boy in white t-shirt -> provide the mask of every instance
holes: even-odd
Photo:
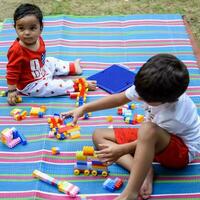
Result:
[[[154,160],[166,167],[178,169],[184,167],[193,160],[196,154],[200,152],[200,121],[195,104],[185,93],[189,83],[189,74],[187,69],[183,62],[182,62],[174,56],[169,54],[158,54],[149,59],[140,69],[136,75],[134,85],[124,92],[108,96],[97,101],[86,104],[72,111],[60,115],[65,117],[70,115],[74,117],[73,123],[76,123],[79,117],[88,112],[116,107],[127,103],[133,100],[140,100],[144,102],[146,113],[145,122],[141,124],[140,128],[107,128],[96,129],[93,135],[93,141],[98,150],[97,153],[101,160],[109,164],[116,162],[131,172],[127,185],[123,191],[115,200],[133,200],[137,199],[139,195],[144,199],[149,198],[152,193],[153,172],[152,163]]]

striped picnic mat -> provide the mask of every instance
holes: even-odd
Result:
[[[146,15],[79,17],[67,16],[49,16],[44,18],[44,26],[43,35],[47,48],[47,56],[52,56],[71,61],[77,58],[81,58],[83,67],[83,77],[87,77],[114,64],[123,64],[127,66],[132,70],[136,72],[147,59],[158,53],[169,53],[173,54],[182,60],[188,67],[191,80],[187,92],[196,104],[200,114],[200,101],[199,97],[200,91],[200,73],[197,67],[197,61],[194,55],[192,46],[181,15],[175,14],[166,14],[152,15]],[[96,127],[121,126],[127,126],[121,117],[117,115],[116,109],[95,112],[89,120],[80,120],[79,124],[81,127],[81,138],[73,140],[68,139],[61,141],[53,138],[48,138],[48,127],[47,120],[48,116],[75,108],[75,101],[64,96],[63,97],[45,98],[37,98],[23,97],[23,102],[15,107],[29,111],[33,105],[47,105],[47,111],[44,118],[34,118],[28,117],[22,121],[15,121],[9,114],[14,107],[7,106],[6,97],[0,97],[0,131],[6,128],[14,127],[26,136],[28,143],[26,146],[20,144],[11,150],[0,142],[0,199],[39,199],[65,200],[70,198],[64,194],[59,192],[56,188],[31,177],[33,170],[38,169],[60,180],[66,180],[80,187],[80,194],[84,194],[89,198],[96,200],[105,200],[113,199],[123,190],[124,186],[118,191],[112,193],[103,189],[102,184],[105,179],[99,176],[95,177],[89,176],[73,176],[73,168],[75,161],[75,152],[81,150],[84,145],[92,145],[91,135]],[[194,162],[182,170],[172,170],[166,169],[157,164],[153,164],[156,170],[153,195],[151,199],[163,200],[168,199],[200,199],[200,154]],[[7,89],[5,77],[7,60],[6,55],[8,48],[16,37],[11,20],[7,19],[3,24],[0,33],[0,90]],[[110,177],[121,177],[126,182],[128,178],[128,174],[126,170],[114,164],[109,168],[110,172]],[[88,93],[88,102],[98,99],[103,96],[109,95],[104,91],[100,89]],[[60,148],[61,154],[55,156],[51,154],[51,147],[56,146]],[[112,115],[114,119],[112,123],[107,122],[106,116]],[[136,113],[144,113],[139,104]],[[78,197],[74,199],[80,199],[80,195]]]

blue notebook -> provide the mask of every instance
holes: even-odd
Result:
[[[87,80],[96,80],[97,82],[97,86],[102,89],[112,94],[117,93],[119,93],[125,90],[131,86],[133,85],[135,77],[135,73],[129,70],[127,67],[115,64],[111,66],[102,71],[95,74],[87,78]]]

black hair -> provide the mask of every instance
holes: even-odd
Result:
[[[34,15],[38,20],[40,24],[41,28],[42,31],[43,25],[43,16],[42,12],[38,6],[32,4],[28,4],[28,3],[26,4],[22,4],[15,10],[13,18],[14,20],[14,27],[16,27],[16,21],[28,15]]]
[[[136,75],[134,83],[135,84],[135,88],[139,96],[146,102],[160,102],[164,103],[177,101],[179,97],[185,92],[188,86],[189,82],[189,73],[187,69],[186,65],[173,55],[169,54],[157,54],[149,59],[140,69]]]

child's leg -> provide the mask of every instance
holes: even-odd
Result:
[[[74,86],[74,82],[72,80],[68,80],[64,81],[61,79],[49,79],[45,78],[38,81],[32,83],[28,85],[23,89],[24,90],[19,91],[26,95],[30,96],[39,97],[46,97],[63,95],[67,95],[67,91],[74,91],[73,84]]]
[[[48,74],[49,79],[50,78],[53,78],[53,76],[68,75],[72,75],[81,74],[82,72],[82,70],[80,64],[80,59],[76,59],[74,62],[70,62],[62,60],[52,57],[47,57],[45,61],[45,65],[44,66],[45,70]]]
[[[115,136],[114,130],[111,128],[98,128],[97,130],[96,128],[93,134],[93,142],[97,149],[100,150],[103,148],[98,144],[117,144],[117,142]],[[130,171],[132,167],[133,157],[132,155],[128,154],[125,155],[119,158],[116,162],[116,163],[120,165],[129,171]]]
[[[124,190],[116,200],[136,200],[140,191],[141,191],[143,196],[147,196],[146,195],[145,191],[151,190],[150,188],[146,188],[141,184],[145,183],[145,187],[149,186],[148,187],[152,186],[152,178],[148,177],[152,176],[152,172],[150,171],[151,169],[155,154],[162,151],[162,150],[166,148],[169,143],[170,139],[170,135],[167,132],[156,125],[150,122],[146,123],[143,123],[140,129],[139,128],[137,144],[135,152],[130,175],[127,186]],[[149,178],[149,184],[144,182]]]

